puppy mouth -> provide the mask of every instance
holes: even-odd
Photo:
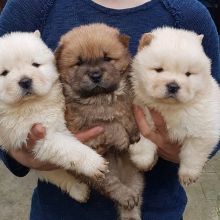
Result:
[[[166,94],[164,98],[167,99],[172,99],[177,100],[177,95],[176,94],[172,94],[168,93],[169,94]]]
[[[156,101],[159,103],[170,104],[174,104],[181,103],[177,96],[178,95],[170,94],[166,94],[166,95],[160,98],[156,98]]]
[[[96,85],[95,87],[89,90],[84,90],[86,89],[81,90],[80,93],[81,98],[88,98],[93,96],[102,95],[109,94],[115,91],[115,89],[116,91],[118,87],[117,85],[113,85],[107,88],[103,87],[99,85]]]
[[[28,96],[32,96],[33,95],[33,91],[29,90],[25,91],[24,90],[22,95],[23,97]]]

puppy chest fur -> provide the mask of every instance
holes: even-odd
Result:
[[[66,103],[67,110],[65,115],[68,127],[72,132],[76,132],[88,129],[93,127],[99,125],[103,126],[105,130],[103,134],[92,140],[86,143],[90,146],[94,148],[102,146],[109,148],[113,146],[120,150],[127,149],[129,145],[137,141],[139,137],[138,130],[134,118],[132,111],[131,105],[132,99],[130,92],[128,90],[128,79],[124,79],[124,87],[119,94],[110,94],[97,96],[93,98],[77,101],[79,102]]]

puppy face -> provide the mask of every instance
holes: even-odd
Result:
[[[123,76],[129,65],[130,57],[127,49],[129,38],[126,36],[120,34],[118,30],[107,26],[103,24],[93,24],[91,25],[87,25],[76,28],[64,35],[61,40],[59,46],[56,51],[56,57],[58,69],[61,74],[61,79],[64,83],[69,95],[77,94],[82,98],[86,98],[97,95],[111,93],[117,89]]]
[[[46,46],[42,41],[38,32],[32,33],[20,33],[18,32],[3,36],[0,40],[0,102],[8,104],[13,104],[35,98],[37,96],[43,96],[47,94],[50,90],[54,82],[58,79],[58,75],[55,66],[54,58],[53,54]]]
[[[186,103],[194,100],[204,91],[207,85],[207,80],[210,74],[210,61],[206,56],[201,45],[202,37],[194,33],[182,30],[177,30],[169,28],[163,28],[153,31],[152,33],[143,35],[139,47],[139,52],[135,58],[133,65],[136,88],[139,92],[144,94],[158,102],[173,103]]]

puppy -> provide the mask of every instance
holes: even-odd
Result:
[[[66,104],[66,119],[68,128],[73,132],[81,131],[99,125],[104,126],[105,132],[98,137],[86,143],[90,147],[97,150],[101,147],[106,151],[105,157],[109,164],[109,171],[104,181],[95,184],[95,187],[100,191],[115,201],[118,205],[120,218],[124,220],[140,220],[141,195],[143,186],[143,181],[142,176],[131,162],[127,153],[129,145],[139,140],[139,134],[132,111],[132,98],[131,89],[128,72],[130,67],[130,56],[128,50],[129,37],[120,34],[118,30],[103,24],[92,24],[79,27],[74,29],[63,36],[56,51],[56,57],[58,69],[61,75],[61,80],[64,86],[64,92]]]
[[[135,92],[135,102],[145,109],[148,107],[161,113],[166,123],[169,137],[172,141],[177,142],[182,145],[181,151],[179,155],[180,160],[179,177],[182,184],[187,185],[196,181],[200,174],[205,163],[219,140],[220,134],[220,92],[218,84],[211,76],[211,63],[204,51],[202,45],[203,36],[189,31],[165,27],[157,29],[149,33],[144,34],[140,40],[139,51],[134,59],[133,66],[132,79]],[[133,146],[130,151],[132,160],[139,168],[147,170],[155,162],[156,146],[150,141],[141,137],[141,141]],[[153,128],[153,124],[147,111],[146,115]]]
[[[58,74],[55,65],[55,61],[53,53],[47,47],[40,38],[40,34],[37,30],[35,33],[11,33],[0,38],[0,144],[4,150],[19,150],[22,146],[26,144],[26,140],[31,127],[36,123],[42,123],[46,130],[46,137],[42,140],[38,141],[33,150],[33,154],[38,160],[50,162],[64,168],[53,171],[38,172],[41,179],[52,183],[68,193],[72,197],[82,202],[86,200],[88,196],[88,188],[86,184],[82,184],[74,177],[66,172],[64,169],[73,171],[87,176],[91,178],[97,178],[102,177],[107,169],[105,160],[89,147],[80,143],[70,132],[66,127],[64,117],[65,104],[62,92],[62,87],[58,80]]]

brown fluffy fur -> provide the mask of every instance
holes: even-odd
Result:
[[[131,162],[127,152],[129,145],[139,140],[139,134],[132,111],[132,97],[130,89],[128,72],[130,68],[130,56],[128,50],[128,37],[120,34],[118,30],[102,24],[92,24],[73,29],[61,38],[60,44],[56,51],[57,65],[61,76],[61,80],[64,86],[64,93],[66,101],[66,119],[68,128],[74,133],[93,127],[97,125],[101,125],[105,128],[105,132],[96,138],[85,143],[95,149],[103,147],[108,150],[105,157],[109,162],[109,172],[104,181],[94,185],[98,190],[112,199],[118,204],[120,218],[124,220],[140,220],[141,195],[143,187],[143,181],[142,176]],[[93,81],[93,75],[102,77],[98,83]]]

